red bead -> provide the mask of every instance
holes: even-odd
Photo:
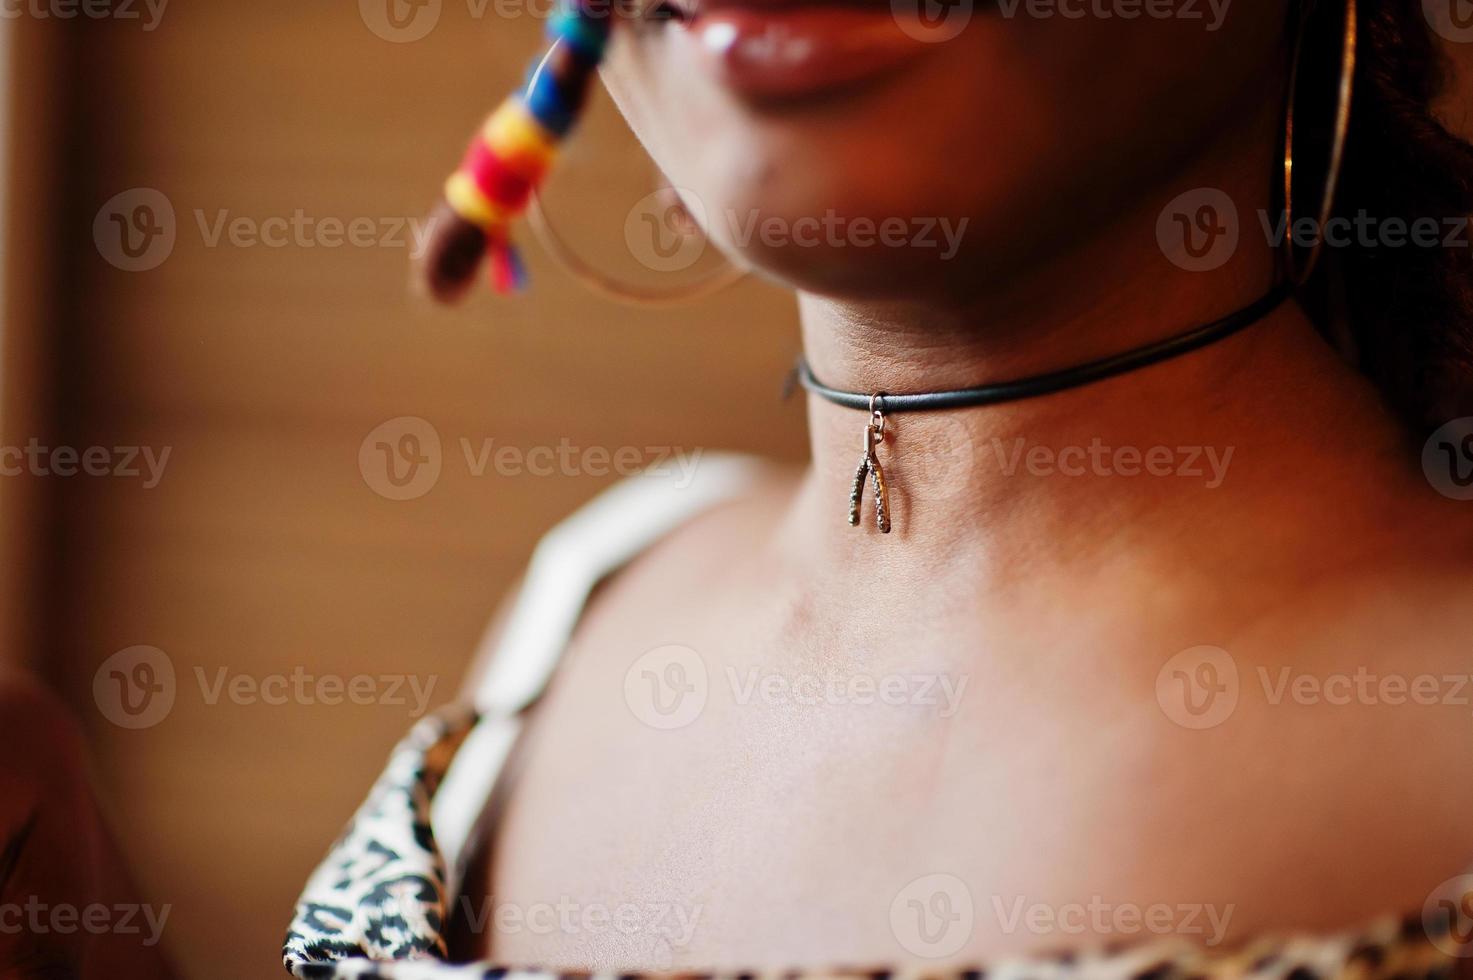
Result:
[[[502,159],[482,141],[477,140],[470,147],[461,169],[469,174],[487,198],[509,210],[517,212],[524,210],[536,181],[536,176],[515,169]]]

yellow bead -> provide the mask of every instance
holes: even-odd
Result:
[[[541,170],[549,165],[556,153],[557,139],[529,114],[518,98],[512,98],[504,102],[485,124],[482,137],[488,146],[503,160],[525,161]]]
[[[485,230],[489,231],[503,227],[509,223],[511,216],[504,208],[488,199],[476,184],[473,176],[459,170],[447,180],[444,190],[446,201],[459,216]]]

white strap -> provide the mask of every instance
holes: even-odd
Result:
[[[702,453],[689,475],[645,473],[621,482],[589,503],[546,535],[533,553],[521,592],[507,621],[495,658],[475,694],[476,706],[484,713],[515,714],[540,695],[568,644],[590,594],[598,583],[685,520],[718,503],[743,493],[754,479],[759,463],[750,457]]]
[[[473,698],[484,717],[461,746],[431,804],[431,822],[449,877],[449,895],[458,893],[460,858],[521,728],[519,714],[543,692],[570,640],[590,595],[599,582],[624,565],[659,538],[705,509],[744,493],[755,480],[761,463],[750,457],[701,452],[690,472],[644,473],[617,484],[558,525],[537,546],[489,667]]]

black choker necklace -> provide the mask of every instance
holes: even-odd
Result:
[[[1254,302],[1222,318],[1177,335],[1082,364],[1021,379],[947,391],[904,394],[850,392],[829,387],[818,380],[804,358],[798,359],[796,377],[806,390],[842,407],[867,411],[872,415],[864,430],[863,453],[851,487],[848,518],[851,526],[860,525],[860,507],[866,481],[871,483],[877,528],[887,534],[891,529],[886,477],[874,450],[884,439],[888,414],[976,407],[1036,397],[1081,386],[1142,368],[1207,346],[1255,323],[1277,308],[1293,292],[1288,284],[1279,284]]]

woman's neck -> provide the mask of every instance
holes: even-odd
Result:
[[[1342,364],[1297,306],[1289,302],[1246,329],[1213,345],[1115,378],[1045,396],[979,408],[894,415],[878,456],[890,479],[895,532],[876,539],[867,496],[858,531],[844,524],[849,486],[860,458],[866,415],[808,396],[813,470],[793,513],[793,529],[820,527],[818,548],[860,557],[888,548],[887,561],[914,561],[918,570],[953,555],[984,553],[1003,568],[1018,558],[1073,560],[1113,544],[1124,529],[1148,528],[1154,536],[1191,535],[1196,515],[1226,507],[1253,507],[1286,481],[1301,478],[1306,457],[1352,467],[1369,452],[1388,457],[1400,434],[1364,380]],[[1236,311],[1262,296],[1274,283],[1274,257],[1254,211],[1240,209],[1238,247],[1230,260],[1214,272],[1188,272],[1171,264],[1156,243],[1155,214],[1141,215],[1118,234],[1075,252],[1063,273],[1019,279],[983,301],[948,309],[842,303],[810,296],[800,301],[806,355],[817,377],[835,387],[864,392],[907,393],[961,388],[1059,369],[1172,336]],[[1260,195],[1244,190],[1235,200],[1256,200]]]

